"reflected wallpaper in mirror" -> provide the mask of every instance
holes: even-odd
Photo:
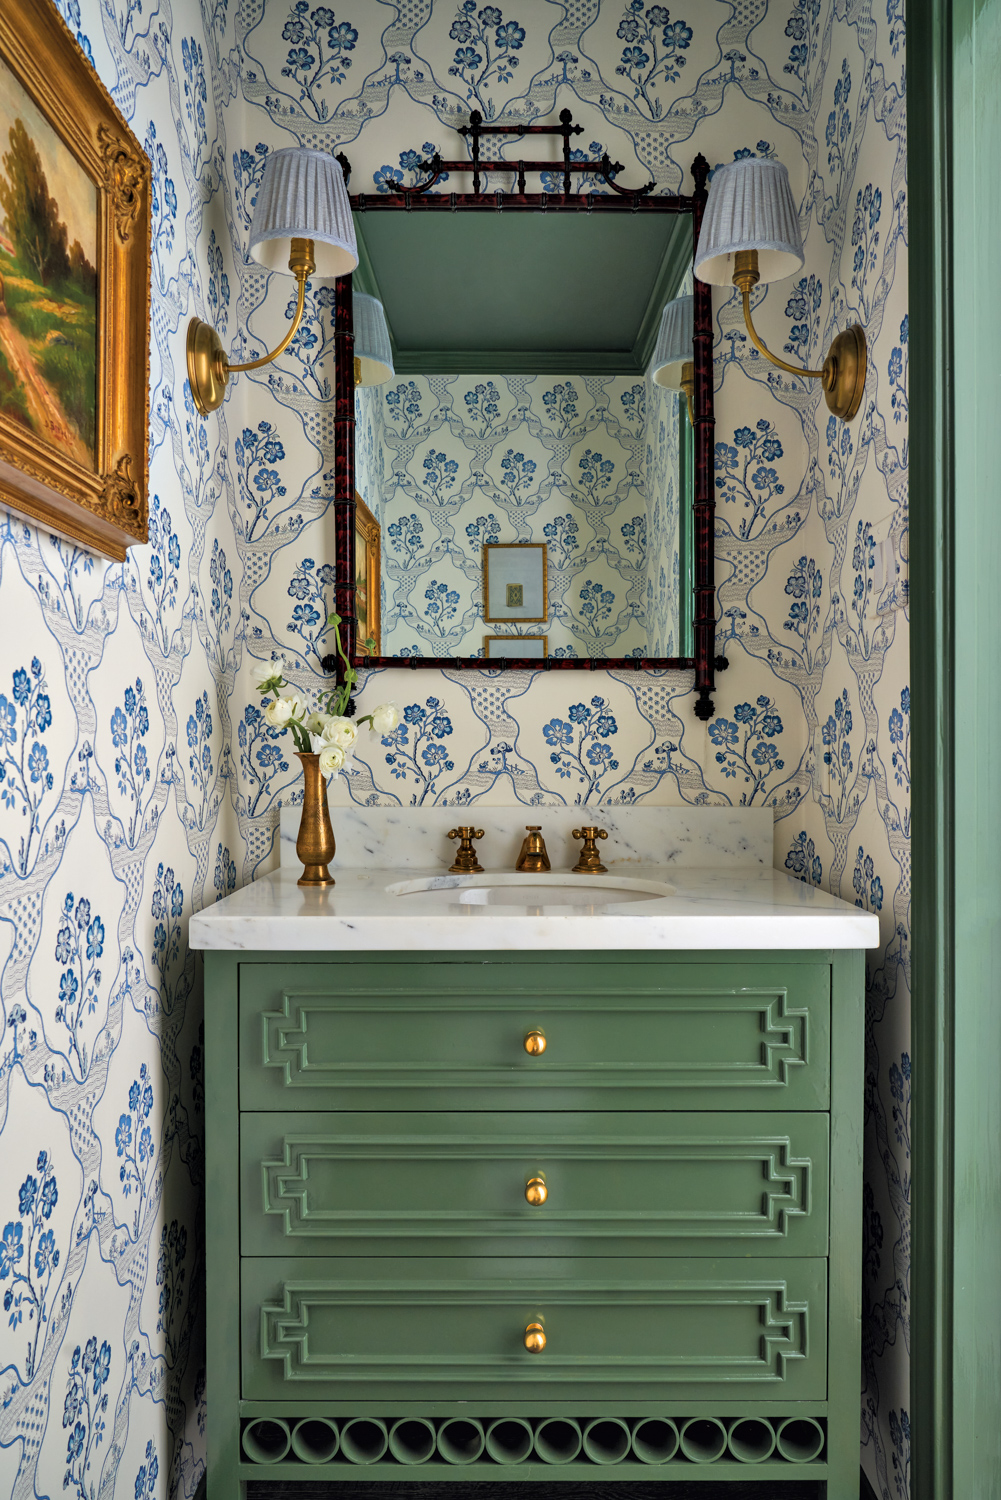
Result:
[[[691,651],[689,602],[691,453],[688,421],[678,396],[633,375],[399,375],[385,385],[356,391],[356,484],[381,530],[381,651],[385,657],[482,657],[485,635],[547,635],[549,655],[556,658],[674,657]],[[548,602],[546,624],[484,624],[483,547],[498,542],[543,542],[547,548]]]

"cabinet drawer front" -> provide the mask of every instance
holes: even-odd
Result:
[[[523,960],[514,963],[241,965],[240,978],[241,1032],[241,1104],[244,1109],[820,1109],[828,1106],[830,971],[824,963],[670,963],[534,965]],[[524,1040],[532,1030],[542,1030],[547,1043],[541,1056],[528,1055]]]
[[[673,1255],[825,1255],[828,1236],[828,1115],[820,1113],[519,1113],[365,1114],[244,1114],[241,1118],[241,1246],[244,1255],[472,1254]],[[528,1181],[541,1176],[546,1200],[534,1206],[526,1198]]]
[[[243,1259],[242,1263],[243,1397],[247,1400],[353,1398],[511,1399],[597,1397],[614,1387],[620,1400],[668,1397],[683,1387],[691,1399],[736,1398],[819,1400],[826,1398],[826,1262],[821,1259],[757,1260],[667,1260],[654,1271],[643,1261],[554,1259],[511,1261],[489,1258],[479,1261],[384,1258],[369,1261],[349,1258],[322,1266],[308,1260]],[[528,1353],[524,1344],[527,1325],[542,1322],[547,1345],[542,1353]]]

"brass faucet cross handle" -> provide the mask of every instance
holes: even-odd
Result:
[[[447,837],[451,840],[458,838],[461,842],[454,862],[449,868],[449,873],[473,873],[482,872],[483,868],[479,862],[472,840],[484,838],[484,830],[469,826],[461,826],[448,832]]]
[[[596,845],[596,839],[608,839],[607,831],[593,826],[572,830],[572,838],[585,840],[580,854],[578,862],[573,868],[573,873],[607,873],[607,868],[601,861]]]
[[[516,864],[516,871],[526,873],[538,873],[551,870],[551,866],[544,840],[541,834],[541,825],[526,825],[527,836],[523,842],[519,857]]]

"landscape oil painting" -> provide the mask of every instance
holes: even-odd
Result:
[[[96,187],[4,61],[0,58],[0,415],[21,425],[86,468],[96,469],[97,435],[98,196]]]

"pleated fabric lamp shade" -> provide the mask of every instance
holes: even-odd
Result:
[[[353,271],[358,263],[357,246],[349,200],[340,163],[329,153],[298,147],[280,149],[268,156],[252,219],[249,251],[267,269],[287,272],[291,238],[309,239],[314,242],[315,276],[332,279]]]
[[[690,294],[678,298],[667,304],[664,309],[650,370],[651,379],[656,384],[667,389],[680,390],[684,364],[694,362],[694,296]]]
[[[361,386],[376,386],[391,380],[395,374],[388,326],[383,306],[375,297],[354,292],[352,302],[354,338],[354,350],[358,373],[357,384]]]
[[[710,183],[693,273],[706,284],[731,285],[736,252],[758,250],[759,281],[770,282],[792,275],[805,262],[800,232],[786,166],[776,161],[747,158],[717,167]]]

